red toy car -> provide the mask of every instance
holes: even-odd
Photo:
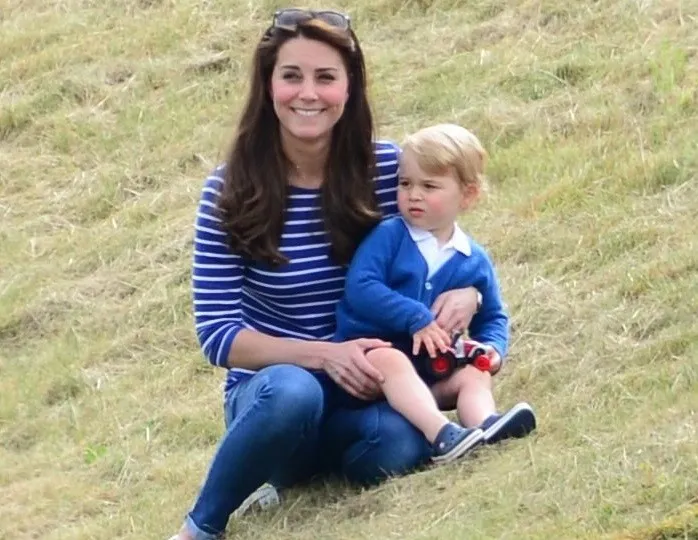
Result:
[[[455,370],[470,364],[482,371],[489,371],[491,367],[491,361],[487,354],[483,345],[475,341],[464,339],[462,335],[457,335],[454,339],[452,346],[453,350],[447,353],[440,353],[434,358],[425,355],[426,367],[426,372],[436,379],[443,379],[449,377]]]

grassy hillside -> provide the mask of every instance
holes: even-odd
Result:
[[[231,536],[242,539],[624,538],[629,540],[698,537],[698,1],[404,0],[344,0],[334,5],[350,10],[370,64],[372,95],[381,136],[400,140],[408,130],[437,121],[457,121],[476,131],[491,153],[491,195],[463,224],[497,259],[514,323],[510,367],[498,378],[497,397],[503,407],[527,398],[538,410],[540,427],[535,437],[480,451],[474,459],[394,480],[368,492],[330,484],[292,493],[280,509],[231,524]],[[193,218],[202,181],[228,144],[244,92],[251,48],[281,1],[165,0],[0,0],[0,537],[17,540],[160,539],[175,531],[194,497],[222,428],[220,389],[223,373],[207,366],[195,342],[188,286]]]

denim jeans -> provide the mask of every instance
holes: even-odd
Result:
[[[256,489],[268,480],[277,486],[290,486],[315,474],[337,473],[352,481],[364,484],[375,483],[389,475],[405,473],[426,462],[430,455],[430,447],[422,434],[384,401],[365,403],[346,394],[325,375],[313,373],[293,365],[276,365],[262,369],[249,379],[234,386],[225,399],[226,432],[221,440],[195,504],[185,522],[196,540],[213,540],[225,530],[231,513]]]

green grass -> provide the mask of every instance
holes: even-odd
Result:
[[[351,13],[370,65],[371,90],[380,136],[400,140],[409,130],[434,122],[457,121],[476,131],[490,152],[491,194],[463,223],[495,256],[514,323],[510,367],[497,380],[496,396],[503,407],[527,398],[538,410],[540,428],[534,437],[479,452],[475,459],[397,479],[369,491],[330,483],[292,492],[279,510],[230,523],[234,538],[356,539],[527,538],[608,538],[634,540],[698,538],[698,122],[698,4],[697,0],[564,2],[517,0],[360,0],[335,4]],[[0,9],[0,477],[0,537],[18,539],[160,539],[174,532],[195,496],[221,431],[220,388],[223,374],[204,363],[194,337],[188,285],[193,216],[202,181],[227,146],[244,93],[251,48],[279,2],[4,0]]]

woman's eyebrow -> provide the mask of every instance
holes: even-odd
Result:
[[[323,67],[315,68],[315,72],[335,72],[339,70],[337,67],[328,66],[330,67]],[[293,64],[284,64],[280,66],[281,69],[294,70],[301,70],[300,66]]]

